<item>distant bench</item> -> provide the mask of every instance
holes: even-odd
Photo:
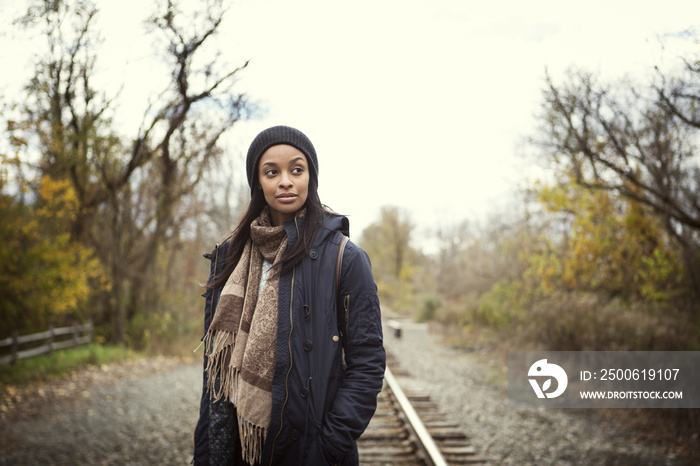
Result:
[[[392,330],[395,337],[397,338],[401,338],[403,332],[407,331],[411,332],[416,331],[427,334],[428,324],[424,323],[416,323],[409,321],[401,321],[394,319],[392,319],[387,322],[387,326]]]

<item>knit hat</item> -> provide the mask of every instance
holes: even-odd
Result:
[[[286,126],[275,126],[264,130],[258,134],[251,144],[248,151],[246,165],[248,182],[252,193],[253,187],[253,181],[255,176],[258,163],[262,155],[266,150],[275,145],[285,144],[293,146],[305,155],[310,168],[310,174],[318,182],[318,163],[315,149],[309,138],[300,131],[294,128]]]

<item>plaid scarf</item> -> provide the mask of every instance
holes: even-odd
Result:
[[[208,378],[208,391],[215,401],[223,399],[231,402],[236,406],[243,459],[251,464],[261,460],[263,444],[270,421],[272,400],[271,391],[276,359],[279,271],[282,256],[287,247],[287,238],[283,226],[272,227],[267,206],[261,214],[251,225],[251,238],[245,246],[241,257],[222,290],[217,309],[204,341],[208,362],[206,370]],[[270,274],[261,291],[259,290],[262,272],[263,258],[272,265]]]

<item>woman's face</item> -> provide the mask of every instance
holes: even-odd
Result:
[[[293,146],[281,144],[273,146],[266,150],[261,157],[258,166],[258,174],[259,182],[270,211],[273,226],[281,225],[284,221],[291,219],[294,215],[305,204],[308,194],[309,176],[309,168],[305,155]]]

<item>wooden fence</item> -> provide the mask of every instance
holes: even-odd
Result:
[[[91,342],[93,337],[93,326],[91,320],[85,325],[74,325],[70,327],[54,328],[50,325],[48,330],[43,332],[28,335],[18,336],[15,331],[11,337],[0,340],[0,349],[10,346],[10,354],[2,356],[0,356],[0,364],[13,363],[18,360],[32,357],[59,349],[72,347]],[[28,349],[19,349],[20,345],[38,341],[47,341],[43,345]],[[61,338],[67,335],[71,336],[67,339]]]

